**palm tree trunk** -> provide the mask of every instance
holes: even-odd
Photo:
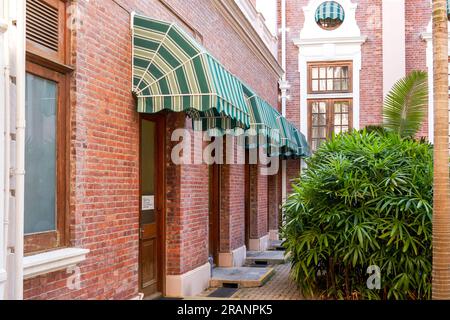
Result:
[[[433,188],[434,192],[433,231],[433,264],[432,299],[450,299],[450,200],[449,165],[449,134],[448,85],[448,34],[446,0],[433,0],[433,59],[434,63],[433,78],[434,83],[433,87],[434,101],[434,177]]]

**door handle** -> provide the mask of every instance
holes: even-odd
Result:
[[[144,228],[140,227],[139,230],[139,238],[142,239],[143,239],[144,235]]]

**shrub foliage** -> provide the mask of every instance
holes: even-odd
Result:
[[[316,153],[307,161],[308,167],[293,185],[293,191],[285,205],[286,221],[283,233],[286,240],[284,244],[292,259],[292,273],[305,296],[327,299],[425,299],[431,298],[432,246],[431,242],[432,220],[432,148],[430,144],[409,139],[403,139],[396,133],[374,131],[368,132],[364,130],[337,136],[322,144]],[[368,266],[379,266],[381,273],[381,286],[380,290],[367,288],[367,280],[372,273],[367,273]]]

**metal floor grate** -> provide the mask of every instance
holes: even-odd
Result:
[[[208,295],[208,297],[223,298],[227,298],[231,297],[234,293],[236,293],[238,289],[237,288],[227,287],[222,287],[217,289]]]

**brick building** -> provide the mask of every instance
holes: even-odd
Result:
[[[11,72],[10,80],[2,75],[0,83],[8,82],[9,93],[2,102],[0,152],[5,155],[0,161],[2,194],[0,200],[0,265],[0,298],[51,299],[133,299],[140,295],[187,296],[197,294],[208,286],[212,264],[227,267],[243,265],[247,250],[265,250],[270,239],[277,239],[280,222],[280,205],[290,192],[292,179],[298,177],[302,164],[302,135],[313,149],[333,133],[382,122],[382,99],[396,80],[414,69],[432,71],[431,5],[429,0],[297,0],[75,0],[10,0],[3,7],[1,61]],[[282,141],[280,170],[271,175],[262,174],[266,166],[261,164],[248,165],[238,161],[250,157],[249,148],[230,147],[235,164],[211,164],[196,161],[212,145],[232,145],[213,132],[210,141],[202,140],[204,133],[251,127],[252,119],[247,112],[266,110],[276,122],[264,119],[266,128],[278,127]],[[430,109],[421,134],[432,140],[432,114]],[[173,152],[182,145],[181,162],[173,162]],[[23,104],[27,126],[18,111]],[[226,97],[221,103],[213,103],[220,93]],[[21,4],[26,5],[26,43],[24,16]],[[8,62],[7,53],[16,60]]]
[[[28,299],[130,299],[144,296],[191,296],[207,288],[211,274],[211,266],[234,267],[244,264],[247,250],[266,250],[270,240],[278,237],[281,198],[280,177],[277,169],[269,175],[262,172],[270,165],[261,163],[262,157],[278,161],[279,157],[300,157],[308,152],[299,131],[278,112],[278,82],[283,72],[277,58],[277,37],[269,31],[253,2],[228,0],[199,1],[133,0],[23,0],[5,2],[8,27],[5,37],[23,39],[26,53],[26,65],[16,73],[17,82],[23,81],[25,90],[11,82],[11,91],[18,94],[17,104],[7,109],[14,113],[25,112],[24,137],[11,129],[6,135],[7,156],[18,174],[7,181],[5,197],[9,210],[3,211],[8,217],[24,216],[24,222],[13,220],[18,229],[5,229],[5,279],[4,296]],[[262,142],[258,140],[239,140],[240,133],[253,131],[265,138],[263,153],[257,153],[258,161],[251,164],[245,162]],[[23,151],[23,170],[13,154],[15,149]],[[227,162],[209,163],[206,159],[218,160],[223,152]],[[20,47],[11,48],[19,58],[22,54]],[[26,6],[26,30],[23,23]]]
[[[349,0],[324,1],[320,0],[286,1],[280,0],[278,4],[278,24],[281,31],[279,51],[280,61],[286,72],[286,77],[281,84],[282,100],[286,99],[286,117],[301,129],[313,149],[333,132],[361,128],[382,123],[382,106],[385,95],[397,80],[414,70],[423,70],[432,75],[431,10],[431,0],[379,0],[375,1]],[[428,113],[420,134],[433,142],[432,94],[430,94]],[[286,181],[298,176],[300,165],[295,159],[287,162],[287,174]],[[432,93],[432,76],[429,75],[429,88]]]

